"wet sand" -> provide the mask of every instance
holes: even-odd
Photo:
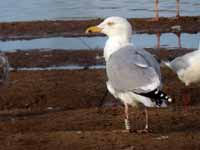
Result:
[[[77,70],[39,71],[12,71],[10,75],[10,80],[8,83],[8,85],[1,89],[0,104],[0,110],[7,110],[35,108],[59,107],[74,109],[97,106],[98,105],[106,90],[105,85],[106,78],[104,69],[86,69],[84,70]],[[178,80],[175,74],[166,68],[162,68],[163,79],[164,83],[164,90],[172,96],[176,100],[173,104],[173,106],[182,106],[181,95],[180,90],[184,87],[182,83]],[[188,88],[191,89],[192,95],[192,104],[198,102],[199,93],[198,92],[199,88],[194,85]]]
[[[63,21],[44,21],[22,22],[0,23],[0,38],[1,40],[24,39],[30,39],[42,37],[48,37],[63,36],[67,37],[78,36],[93,36],[96,34],[90,35],[85,35],[85,32],[84,34],[86,28],[92,25],[96,25],[102,21],[102,19],[95,19],[97,20]],[[198,16],[196,17],[181,17],[180,19],[172,18],[162,18],[157,22],[153,22],[149,20],[151,19],[129,19],[130,22],[133,26],[133,28],[136,32],[141,33],[154,33],[163,32],[161,33],[168,32],[179,32],[196,33],[200,31],[200,17]]]
[[[45,150],[47,149],[51,150],[58,149],[62,150],[67,149],[122,149],[126,150],[139,149],[160,149],[164,150],[171,149],[196,149],[200,147],[199,136],[200,123],[199,116],[200,107],[199,102],[199,88],[194,85],[189,88],[192,100],[188,112],[184,112],[181,94],[181,90],[184,86],[170,70],[166,68],[162,68],[163,79],[164,83],[164,90],[175,99],[174,103],[168,108],[164,109],[150,109],[150,128],[152,132],[147,134],[139,134],[135,132],[131,133],[123,133],[123,107],[121,103],[116,101],[111,95],[107,96],[103,107],[99,108],[97,107],[106,90],[105,84],[106,78],[104,69],[82,70],[38,71],[12,71],[10,74],[10,81],[1,89],[0,100],[0,149],[8,150],[15,149],[28,149],[32,150],[39,149]],[[101,51],[85,51],[73,53],[65,51],[43,52],[42,53],[33,51],[22,57],[25,53],[20,52],[7,54],[12,63],[11,66],[16,63],[16,66],[22,66],[31,67],[32,65],[30,60],[38,61],[37,66],[41,65],[42,58],[46,55],[53,54],[56,58],[55,64],[59,64],[63,62],[61,57],[72,56],[76,60],[83,58],[87,60],[84,56],[92,57]],[[132,129],[134,130],[143,128],[144,122],[144,115],[142,110],[137,108],[131,108],[131,115]],[[168,51],[174,54],[186,53],[179,49],[179,51]],[[163,57],[168,57],[169,53],[164,56],[162,52]],[[77,62],[79,61],[69,61],[68,63]],[[24,60],[24,63],[17,63],[21,61]],[[53,58],[49,57],[51,62]],[[47,66],[52,63],[46,63]],[[41,55],[38,60],[39,53]],[[20,61],[19,57],[23,58]],[[150,51],[157,51],[152,49]]]
[[[103,56],[103,50],[101,49],[87,50],[75,50],[53,49],[32,49],[34,50],[22,51],[19,50],[15,52],[6,52],[6,56],[8,57],[11,67],[15,68],[24,67],[47,67],[56,66],[75,65],[88,66],[105,64]],[[164,48],[147,48],[146,50],[153,54],[157,59],[158,61],[165,60],[171,60],[178,56],[183,55],[186,53],[193,51],[195,49],[177,48],[172,50]]]
[[[183,111],[183,105],[180,94],[180,90],[183,86],[172,72],[164,68],[162,70],[164,77],[164,90],[168,92],[176,101],[167,109],[150,109],[150,128],[153,132],[148,134],[128,133],[121,132],[123,129],[123,108],[120,104],[112,107],[106,106],[97,109],[97,107],[105,91],[105,70],[101,69],[97,70],[51,71],[17,71],[11,72],[9,84],[1,90],[0,103],[0,148],[5,150],[18,149],[28,149],[32,150],[39,149],[53,149],[58,149],[62,150],[67,149],[123,149],[127,150],[132,149],[160,149],[164,150],[171,149],[182,149],[183,147],[187,149],[198,149],[200,144],[199,139],[200,120],[199,115],[200,106],[198,105],[199,101],[199,88],[190,87],[192,102],[187,113]],[[143,128],[144,123],[144,116],[143,112],[136,108],[130,109],[132,126],[134,130]],[[117,102],[110,94],[106,99],[106,104],[111,104]]]

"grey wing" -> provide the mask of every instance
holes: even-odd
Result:
[[[138,53],[145,59],[149,66],[153,67],[158,75],[160,80],[161,80],[161,78],[160,65],[157,61],[153,56],[153,55],[150,54],[150,53],[143,49],[136,49],[137,53]]]
[[[196,51],[190,52],[182,56],[180,56],[176,58],[170,62],[170,68],[175,72],[179,72],[180,70],[184,70],[188,68],[188,66],[189,68],[191,64],[190,60],[196,58],[194,59],[198,59],[199,57],[199,52],[198,50]]]
[[[144,57],[136,51],[131,47],[126,47],[116,52],[111,56],[107,62],[106,67],[108,79],[111,84],[115,90],[120,91],[132,91],[140,93],[141,92],[148,92],[155,89],[156,88],[160,85],[160,79],[154,67],[152,67],[146,59],[150,59],[148,57]],[[149,85],[154,85],[157,87],[152,87]],[[145,89],[141,87],[151,87]]]

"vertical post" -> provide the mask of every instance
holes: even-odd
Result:
[[[159,20],[159,7],[158,9],[159,0],[155,0],[155,19],[158,20]]]
[[[180,0],[176,0],[176,18],[179,19],[180,17]]]

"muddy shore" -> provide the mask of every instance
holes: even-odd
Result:
[[[106,89],[105,84],[106,78],[104,69],[83,70],[35,71],[11,71],[8,83],[0,89],[0,149],[5,150],[33,150],[37,149],[44,150],[51,150],[78,149],[76,150],[101,149],[109,150],[113,149],[132,150],[151,149],[166,150],[170,149],[174,150],[186,148],[187,149],[198,149],[200,145],[199,138],[200,123],[199,116],[200,105],[199,104],[199,88],[194,85],[189,88],[192,100],[190,104],[188,112],[184,111],[183,103],[181,95],[181,90],[184,86],[177,78],[175,74],[168,69],[162,68],[163,79],[164,83],[164,90],[175,99],[174,103],[167,109],[150,109],[150,128],[152,132],[147,134],[129,133],[123,133],[123,106],[118,102],[110,95],[106,97],[104,105],[101,109],[97,107],[104,94]],[[22,52],[12,53],[7,53],[12,65],[20,67],[25,66],[30,67],[36,62],[37,66],[42,66],[44,60],[50,60],[45,65],[49,65],[53,64],[54,60],[52,56],[48,59],[42,57],[53,53],[47,51],[43,53],[37,52],[30,52],[28,55]],[[72,56],[76,60],[83,58],[87,60],[93,58],[97,53],[101,55],[101,51],[88,52],[86,51],[73,53],[65,51],[59,51],[52,54],[57,58],[55,64],[59,65],[65,61],[64,57]],[[140,109],[132,108],[130,118],[132,123],[131,125],[133,130],[139,129],[143,128],[144,122],[144,114]],[[173,55],[185,52],[180,50]],[[73,63],[78,61],[71,60],[67,63]],[[86,59],[85,54],[90,58]]]
[[[7,52],[5,53],[9,60],[11,67],[15,68],[24,67],[46,67],[57,66],[74,65],[89,66],[96,65],[100,65],[104,64],[103,51],[102,49],[86,50],[74,50],[54,49],[32,49],[34,50],[22,51],[18,50],[15,52]],[[148,48],[146,50],[153,54],[157,59],[158,61],[165,60],[171,60],[178,56],[183,55],[186,53],[193,51],[195,49],[178,48],[174,49],[158,48],[160,49],[154,48]]]
[[[8,85],[1,89],[2,90],[0,98],[0,110],[29,109],[37,108],[58,107],[72,109],[84,108],[97,106],[104,94],[106,90],[105,85],[106,78],[104,69],[88,69],[84,70],[76,70],[44,71],[15,71],[11,72],[10,77],[10,82],[9,80]],[[176,100],[173,104],[173,106],[182,106],[183,104],[181,100],[182,98],[180,93],[184,86],[169,69],[162,68],[163,79],[164,83],[164,90],[170,94]],[[192,97],[192,105],[198,102],[199,93],[198,92],[199,88],[194,85],[188,88],[191,89]],[[173,81],[171,80],[173,77]]]
[[[10,72],[9,81],[5,85],[0,87],[0,150],[87,150],[92,149],[99,150],[146,150],[150,149],[154,150],[180,150],[185,149],[191,150],[200,149],[200,122],[199,115],[200,111],[199,94],[200,87],[196,85],[192,85],[188,88],[192,101],[190,102],[188,111],[186,113],[182,98],[182,91],[184,88],[184,84],[180,82],[176,75],[170,70],[164,67],[161,70],[163,75],[164,89],[174,100],[170,107],[162,109],[149,109],[151,133],[146,134],[130,133],[123,133],[124,112],[122,104],[110,95],[106,96],[104,106],[98,109],[97,107],[106,91],[106,78],[105,69],[86,69],[79,70],[17,71],[18,68],[44,67],[74,65],[88,66],[95,65],[102,65],[105,61],[100,57],[103,55],[101,49],[90,50],[78,50],[40,49],[26,51],[6,52],[11,67],[15,69]],[[41,37],[62,36],[85,36],[84,31],[86,27],[99,23],[102,19],[83,21],[44,21],[24,22],[0,23],[0,40],[29,39]],[[147,19],[130,19],[136,30],[141,33],[145,32],[149,33],[166,32],[178,32],[172,26],[181,26],[181,32],[195,33],[200,31],[200,17],[182,17],[178,20],[174,18],[163,18],[158,22],[152,22]],[[170,60],[195,49],[189,49],[179,48],[171,50],[162,48],[158,49],[145,49],[150,52],[159,60]],[[130,108],[130,114],[131,126],[133,130],[142,129],[144,125],[144,115],[142,110],[137,108]]]
[[[84,34],[86,28],[92,25],[96,25],[102,21],[102,19],[95,19],[97,20],[63,21],[42,21],[22,22],[0,23],[0,40],[29,39],[45,37],[49,37],[62,36],[68,37],[79,36],[94,36],[94,34],[92,35],[85,35],[85,32]],[[156,22],[149,21],[151,20],[149,19],[129,19],[129,20],[132,25],[134,30],[138,33],[156,33],[161,32],[159,33],[172,32],[179,32],[196,33],[200,31],[200,19],[199,15],[194,17],[181,17],[180,19],[172,18],[160,18],[160,21]]]
[[[117,102],[112,96],[106,97],[106,104],[101,109],[97,107],[105,91],[105,80],[106,82],[105,70],[101,69],[94,70],[36,71],[17,71],[11,72],[9,84],[1,89],[0,102],[0,149],[9,150],[28,149],[32,150],[39,149],[44,150],[48,149],[52,150],[57,149],[61,150],[68,149],[123,149],[125,150],[134,149],[138,150],[143,149],[160,149],[165,150],[170,149],[175,150],[184,148],[191,149],[198,149],[200,145],[199,138],[199,132],[200,127],[199,112],[200,108],[199,103],[199,89],[194,86],[190,87],[192,102],[187,113],[183,111],[183,104],[180,92],[183,86],[173,73],[167,69],[161,69],[164,76],[164,90],[176,100],[168,109],[150,109],[150,128],[153,133],[145,134],[138,134],[134,132],[130,134],[121,132],[123,129],[123,108],[120,103],[114,107],[106,106]],[[134,130],[142,128],[144,124],[144,115],[140,109],[130,108],[132,127]]]

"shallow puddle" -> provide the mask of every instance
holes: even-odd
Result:
[[[92,69],[105,69],[105,65],[92,65],[88,66],[78,65],[66,65],[64,66],[59,66],[43,67],[20,67],[15,69],[11,67],[10,70],[11,71],[15,70],[20,71],[44,71],[59,70],[77,70]]]
[[[5,41],[0,41],[0,50],[5,51],[27,50],[32,49],[39,49],[43,48],[48,49],[68,49],[72,50],[87,49],[92,49],[103,48],[105,43],[107,39],[106,37],[74,37],[70,38],[66,37],[55,37],[51,38],[45,38],[29,40],[25,40]],[[182,33],[180,36],[173,33],[165,33],[161,34],[134,34],[133,37],[132,41],[137,48],[157,48],[161,47],[170,48],[177,48],[181,47],[186,48],[193,48],[197,49],[199,45],[200,37],[200,33],[194,34]]]

